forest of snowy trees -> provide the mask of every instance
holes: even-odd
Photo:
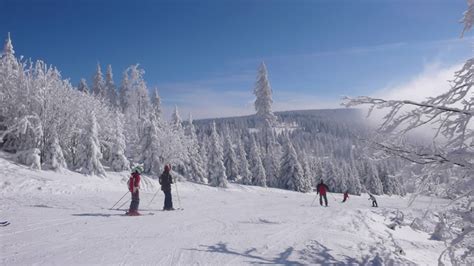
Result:
[[[332,191],[359,194],[366,191],[376,194],[405,194],[404,179],[397,175],[403,163],[398,159],[373,160],[361,139],[370,137],[370,131],[358,121],[358,112],[354,110],[330,110],[272,113],[272,92],[266,67],[263,62],[258,70],[254,91],[256,115],[236,118],[193,121],[191,115],[187,121],[182,121],[177,106],[168,122],[162,116],[161,101],[157,88],[149,88],[144,79],[145,72],[137,65],[130,66],[123,73],[120,86],[115,85],[111,65],[107,66],[105,77],[99,64],[89,86],[86,79],[81,79],[76,88],[60,76],[60,72],[42,61],[23,61],[15,57],[12,42],[9,35],[6,40],[0,62],[0,128],[1,150],[14,154],[17,161],[33,168],[55,170],[68,169],[91,175],[106,175],[106,171],[122,171],[130,169],[131,164],[143,164],[146,175],[156,176],[162,171],[165,164],[171,163],[179,178],[214,186],[225,187],[230,182],[308,192],[322,179],[326,182]]]

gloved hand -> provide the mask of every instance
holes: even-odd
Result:
[[[136,193],[139,189],[139,187],[133,187],[133,193]]]

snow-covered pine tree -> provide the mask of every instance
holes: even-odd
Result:
[[[245,150],[245,148],[240,138],[238,138],[237,141],[237,151],[238,155],[239,171],[239,182],[245,185],[251,185],[252,183],[252,173],[250,172],[249,165],[247,158],[247,154]]]
[[[329,157],[328,159],[327,157],[323,163],[323,174],[321,179],[323,180],[325,184],[329,187],[329,191],[333,192],[337,189],[336,186],[336,182],[335,177],[337,177],[337,175],[335,167],[333,162],[334,158]]]
[[[123,121],[122,123],[123,116],[120,112],[116,111],[114,121],[114,128],[115,134],[112,135],[110,152],[110,156],[109,160],[110,166],[113,171],[122,171],[130,169],[130,164],[129,160],[125,156],[126,143],[125,136],[123,132]]]
[[[145,173],[158,175],[161,171],[161,163],[160,159],[161,151],[159,134],[159,130],[157,126],[158,121],[154,113],[150,113],[148,121],[141,139],[139,145],[138,156],[137,161],[143,164]]]
[[[89,115],[87,123],[86,121],[85,129],[81,132],[79,149],[78,150],[78,157],[80,169],[79,169],[83,174],[92,175],[100,175],[105,176],[105,171],[100,161],[102,158],[102,154],[100,148],[98,126],[95,113],[90,111]]]
[[[252,183],[253,185],[265,187],[267,186],[266,175],[261,158],[260,151],[254,136],[252,134],[251,138],[250,151],[249,155],[249,159],[251,167],[252,177],[253,175]]]
[[[348,175],[347,170],[348,170],[346,166],[345,162],[339,162],[336,169],[336,179],[335,177],[336,184],[336,188],[332,191],[335,192],[343,193],[346,192],[348,190],[348,186],[347,175]]]
[[[205,176],[204,165],[202,157],[200,152],[200,148],[197,137],[195,131],[191,114],[190,113],[188,124],[185,133],[187,137],[188,137],[190,141],[190,145],[188,146],[189,158],[190,160],[187,174],[187,178],[194,181],[194,182],[206,184],[207,180]]]
[[[98,62],[96,73],[94,74],[93,81],[92,91],[94,95],[100,98],[104,98],[106,94],[105,87],[105,82],[103,78],[103,74],[102,74],[100,65]]]
[[[87,81],[83,78],[82,77],[79,84],[78,85],[78,89],[77,87],[78,91],[79,91],[83,93],[89,93],[89,88],[87,84]]]
[[[116,87],[114,83],[112,69],[111,65],[108,65],[107,68],[105,86],[106,97],[108,101],[113,108],[117,107],[119,103],[118,98]]]
[[[14,133],[14,131],[18,132],[20,122],[24,119],[23,117],[29,114],[25,105],[25,101],[29,98],[26,85],[27,81],[24,72],[24,65],[15,58],[12,42],[9,33],[5,42],[3,52],[0,58],[0,117],[1,121],[0,128],[3,128],[0,132],[0,142],[4,150],[11,152],[16,152],[21,142],[17,133]]]
[[[297,191],[303,192],[307,192],[311,190],[310,182],[305,180],[304,172],[302,167],[298,160],[297,155],[292,143],[288,136],[286,136],[285,141],[284,149],[280,171],[281,175],[280,179],[282,188]]]
[[[378,171],[373,162],[369,160],[365,162],[366,172],[367,175],[365,181],[365,187],[367,191],[373,194],[378,195],[382,195],[383,193],[383,188],[379,175]]]
[[[26,165],[34,169],[41,169],[41,164],[39,144],[43,137],[43,128],[39,118],[36,114],[32,115],[27,115],[22,117],[16,124],[11,133],[19,140],[16,152],[16,157],[18,162],[22,164]]]
[[[126,113],[129,106],[128,105],[128,98],[130,94],[130,88],[129,83],[128,72],[126,71],[124,71],[120,87],[119,96],[119,104],[122,112],[125,113]]]
[[[152,107],[153,112],[154,112],[157,119],[161,120],[162,113],[161,104],[161,99],[159,95],[158,90],[159,89],[155,88],[152,93],[151,101]]]
[[[178,108],[176,105],[171,117],[170,126],[172,137],[173,144],[170,148],[172,149],[172,153],[176,155],[171,159],[173,160],[174,170],[182,176],[188,176],[189,156],[189,152],[188,148],[191,144],[190,145],[190,140],[185,134],[183,126],[182,120],[179,114]]]
[[[125,119],[124,128],[127,141],[127,156],[133,158],[138,156],[136,148],[139,148],[139,143],[142,138],[149,119],[149,113],[151,110],[151,105],[146,84],[143,78],[144,70],[138,68],[138,65],[133,65],[128,67],[124,75],[123,88],[122,87],[125,99],[124,109]]]
[[[174,111],[173,111],[171,119],[171,125],[174,129],[178,130],[182,129],[182,120],[179,114],[178,107],[175,105]]]
[[[67,167],[65,159],[63,154],[62,149],[59,143],[58,135],[55,128],[49,138],[46,142],[45,152],[44,157],[44,165],[45,165],[47,169],[51,169],[56,171],[60,171],[65,168]]]
[[[222,146],[221,141],[217,132],[215,122],[213,122],[211,130],[210,145],[208,152],[209,168],[209,181],[212,186],[219,187],[227,187],[227,183],[228,183],[224,165],[223,150]]]
[[[302,165],[304,173],[304,178],[305,182],[307,182],[306,186],[310,188],[313,187],[313,183],[312,180],[314,175],[311,168],[309,161],[310,159],[306,153],[306,152],[303,151],[301,154],[301,158],[300,161],[302,161]]]
[[[228,180],[233,182],[237,181],[238,175],[238,164],[237,159],[232,142],[230,138],[230,136],[226,130],[226,132],[224,138],[224,165],[226,169],[226,174],[228,178]]]
[[[265,147],[264,148],[264,154],[262,159],[266,175],[266,180],[267,186],[272,187],[279,187],[280,168],[281,152],[281,147],[276,140],[273,129],[271,128],[264,128],[261,132],[265,134],[264,143]]]
[[[360,195],[361,191],[362,193],[362,188],[359,177],[358,177],[356,169],[352,166],[349,166],[348,183],[348,189],[350,194],[356,195]]]
[[[209,179],[208,179],[210,175],[209,170],[209,166],[208,151],[207,147],[209,147],[208,142],[208,138],[203,136],[202,140],[199,143],[199,154],[201,155],[203,164],[202,165],[204,173],[204,178],[205,176],[206,183],[209,183]]]
[[[254,89],[254,93],[256,97],[254,104],[257,113],[256,114],[259,120],[259,125],[262,127],[272,128],[277,122],[277,117],[273,114],[272,109],[273,100],[272,99],[272,90],[268,78],[268,74],[265,63],[263,61],[259,67],[256,84]]]

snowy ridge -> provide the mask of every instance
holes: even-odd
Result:
[[[140,207],[142,213],[155,212],[153,216],[133,217],[123,217],[123,211],[108,210],[126,191],[125,181],[128,173],[108,173],[106,177],[86,176],[71,172],[56,173],[51,171],[35,171],[0,158],[0,194],[3,200],[1,218],[10,220],[11,225],[0,230],[0,265],[23,264],[130,264],[188,265],[192,264],[237,265],[256,263],[301,264],[373,264],[382,263],[433,265],[443,248],[443,242],[429,240],[429,234],[404,226],[393,231],[387,227],[398,210],[403,210],[409,223],[414,217],[421,217],[426,210],[444,204],[444,200],[423,198],[410,209],[406,208],[407,198],[383,196],[378,198],[380,208],[371,208],[366,195],[350,197],[347,203],[340,203],[342,194],[329,194],[329,207],[320,207],[317,202],[311,206],[315,193],[300,193],[277,189],[232,184],[226,189],[179,181],[178,186],[181,202],[185,210],[177,212],[162,212],[163,195],[160,191],[153,202],[149,204],[158,187],[156,180],[144,178]],[[178,208],[177,193],[173,184],[174,205]]]

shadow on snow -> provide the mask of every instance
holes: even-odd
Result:
[[[309,264],[330,265],[383,265],[383,259],[373,250],[375,255],[371,260],[371,256],[367,255],[360,260],[345,255],[343,260],[339,260],[330,254],[331,249],[330,249],[314,240],[310,244],[304,251],[297,251],[301,255],[300,258],[301,262],[288,259],[294,251],[294,247],[289,247],[283,252],[279,253],[277,257],[269,258],[253,253],[258,250],[255,248],[251,248],[245,251],[241,252],[229,249],[227,243],[219,243],[211,246],[201,245],[204,249],[189,249],[187,250],[205,252],[226,254],[243,257],[251,260],[246,263],[255,264],[271,264],[294,265],[305,265]]]

